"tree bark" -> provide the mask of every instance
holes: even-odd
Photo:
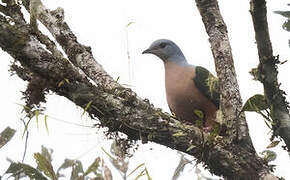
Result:
[[[272,170],[263,159],[257,156],[255,152],[236,143],[228,143],[231,137],[226,136],[222,138],[218,136],[214,138],[208,134],[203,132],[192,125],[184,125],[159,109],[155,109],[148,101],[140,99],[132,90],[123,87],[113,80],[97,62],[93,57],[89,47],[84,46],[78,43],[76,37],[64,21],[64,12],[60,9],[51,12],[40,3],[37,17],[50,31],[64,50],[69,59],[64,58],[58,50],[53,42],[39,31],[32,30],[29,24],[25,22],[20,10],[10,14],[0,8],[1,12],[12,19],[13,23],[0,13],[0,47],[14,58],[21,66],[13,65],[12,68],[21,79],[31,82],[37,80],[45,83],[45,88],[67,98],[77,105],[86,109],[87,113],[94,119],[98,119],[101,127],[108,127],[108,133],[113,132],[121,132],[127,135],[128,139],[135,140],[151,141],[186,153],[193,156],[206,165],[210,172],[228,179],[257,179],[269,175]],[[4,8],[7,9],[20,7],[16,4],[11,5],[7,4]],[[23,1],[25,6],[29,7],[28,1]],[[46,49],[42,47],[45,45]]]
[[[216,70],[219,81],[221,96],[221,109],[223,113],[224,120],[228,128],[228,132],[230,136],[231,143],[236,143],[246,145],[249,149],[254,151],[247,124],[246,120],[245,115],[242,111],[242,101],[237,80],[236,75],[229,39],[227,33],[227,28],[225,23],[221,15],[218,4],[217,0],[196,0],[196,4],[202,17],[203,22],[207,33],[209,37],[209,41],[211,45],[211,48],[215,63]]]
[[[268,28],[267,15],[266,0],[252,0],[250,6],[251,4],[250,13],[251,13],[256,36],[255,35],[258,50],[259,60],[260,63],[257,69],[258,73],[256,78],[262,83],[263,83],[265,96],[268,103],[270,107],[271,113],[271,117],[273,121],[273,136],[280,136],[284,141],[286,145],[289,153],[290,151],[290,123],[289,104],[286,100],[284,91],[280,89],[280,84],[277,78],[278,73],[277,68],[277,64],[279,64],[278,55],[277,57],[273,56],[273,52],[270,38]]]

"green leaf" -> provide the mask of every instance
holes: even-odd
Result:
[[[148,180],[152,180],[152,178],[151,178],[147,169],[148,168],[146,168],[144,163],[143,163],[139,165],[130,173],[128,173],[130,174],[126,176],[128,177],[138,170],[139,169],[144,166],[144,168],[138,175],[135,179],[136,180],[137,180],[141,177],[145,175],[146,175]]]
[[[283,23],[282,28],[285,30],[289,32],[290,30],[290,20],[289,19]],[[281,64],[282,64],[282,63],[281,62]]]
[[[64,84],[64,81],[63,80],[59,82],[57,86],[60,87]]]
[[[70,180],[78,180],[85,179],[82,177],[86,176],[84,174],[83,167],[81,162],[77,160],[75,160],[73,165],[72,167],[72,171],[71,175]]]
[[[78,160],[65,159],[63,164],[58,168],[57,173],[57,177],[60,177],[64,175],[60,174],[60,171],[64,169],[71,168],[72,168],[71,176],[70,179],[73,180],[83,177],[84,172],[83,169],[82,163]]]
[[[44,158],[45,156],[45,159],[51,163],[52,161],[52,156],[53,150],[51,149],[49,149],[42,145],[41,148],[41,154]]]
[[[68,84],[71,82],[66,78],[64,78],[64,81]]]
[[[145,172],[148,180],[152,180],[152,178],[150,176],[148,171],[146,167],[145,168]]]
[[[58,175],[59,173],[62,169],[66,169],[73,166],[74,164],[74,160],[69,159],[65,159],[62,165],[58,168],[57,173]]]
[[[175,137],[186,136],[186,134],[184,132],[180,131],[172,135]]]
[[[277,140],[276,141],[272,141],[267,147],[267,149],[275,147],[281,142]]]
[[[101,150],[102,148],[102,150],[111,160],[116,161],[118,161],[111,155],[102,147]]]
[[[89,109],[93,101],[92,99],[91,102],[90,100],[84,109],[84,112],[83,110],[82,117],[85,113],[86,111],[87,113],[88,107]]]
[[[135,179],[136,180],[137,180],[141,177],[145,175],[145,168],[144,171],[143,169]]]
[[[188,152],[197,146],[195,145],[191,145],[190,147],[186,149],[186,152]]]
[[[130,174],[126,176],[128,177],[141,167],[144,166],[144,163],[143,163],[139,165],[132,171],[130,172],[132,173],[128,173]]]
[[[5,173],[5,174],[9,174],[11,173],[13,177],[19,176],[19,175],[23,173],[31,179],[40,180],[48,180],[47,178],[43,176],[41,172],[34,168],[29,165],[21,163],[13,163],[15,162],[11,163],[9,167]]]
[[[263,159],[268,162],[273,161],[277,158],[277,154],[273,151],[268,150],[264,150],[264,151],[259,154],[262,154],[263,155]]]
[[[35,114],[36,120],[37,128],[39,131],[39,111],[37,110],[35,110]]]
[[[125,26],[128,27],[133,24],[134,24],[134,22],[130,22]]]
[[[50,162],[43,155],[39,153],[35,153],[34,156],[35,159],[38,166],[38,169],[43,172],[44,172],[45,175],[49,177],[53,180],[57,180],[56,175]]]
[[[268,109],[269,107],[264,96],[265,95],[257,94],[248,99],[242,109],[242,111],[251,111],[258,112],[262,110]]]
[[[290,11],[274,11],[274,13],[278,14],[284,17],[290,18]]]
[[[145,168],[144,170],[139,173],[141,174],[137,174],[139,175],[134,179],[137,180],[141,177],[145,175]]]
[[[47,120],[48,115],[45,115],[44,118],[45,126],[47,133],[48,135],[49,133],[49,132]]]
[[[115,141],[111,144],[110,152],[114,155],[112,155],[110,154],[104,150],[104,148],[101,149],[106,153],[106,154],[109,158],[111,163],[116,169],[124,174],[126,174],[127,173],[129,161],[127,159],[125,155],[124,157],[124,151],[120,145],[120,144]]]
[[[116,80],[116,82],[118,82],[120,78],[120,76],[118,76]]]
[[[201,121],[204,117],[204,114],[201,110],[195,109],[194,112],[194,114],[198,116],[200,120],[201,118]]]
[[[14,135],[16,131],[16,130],[13,129],[9,127],[6,127],[0,134],[0,148],[1,148],[7,143],[11,140]]]
[[[30,111],[31,110],[28,106],[17,103],[16,104],[20,106],[21,106],[26,110]]]
[[[88,168],[85,172],[84,175],[85,176],[91,173],[92,172],[96,172],[100,165],[100,163],[101,159],[99,157],[95,159],[95,160]]]

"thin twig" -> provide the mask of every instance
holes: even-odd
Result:
[[[251,0],[250,5],[250,12],[252,16],[253,23],[255,32],[255,37],[258,51],[259,59],[258,73],[257,77],[260,82],[263,83],[265,96],[268,104],[270,105],[271,109],[270,113],[274,123],[272,127],[274,137],[279,135],[284,141],[289,151],[290,151],[290,123],[289,104],[286,100],[285,93],[284,91],[280,89],[280,84],[278,81],[278,75],[277,64],[279,64],[279,56],[274,56],[268,28],[267,11],[266,0]]]
[[[22,159],[22,164],[24,162],[27,150],[28,140],[29,135],[29,131],[27,129],[26,133],[25,144],[24,151]]]

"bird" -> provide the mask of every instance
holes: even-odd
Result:
[[[181,50],[173,41],[166,39],[160,39],[153,42],[148,49],[144,50],[141,54],[153,54],[160,58],[163,62],[165,70],[165,85],[167,102],[170,110],[178,120],[190,123],[196,125],[211,129],[216,123],[216,113],[219,108],[220,100],[220,94],[218,88],[218,79],[209,72],[206,68],[189,64]]]

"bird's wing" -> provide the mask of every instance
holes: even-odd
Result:
[[[195,69],[195,76],[193,79],[194,82],[196,87],[200,90],[201,93],[209,99],[210,99],[212,103],[216,105],[217,108],[219,108],[220,98],[220,96],[218,84],[218,79],[214,76],[206,69],[200,66],[196,66]]]

